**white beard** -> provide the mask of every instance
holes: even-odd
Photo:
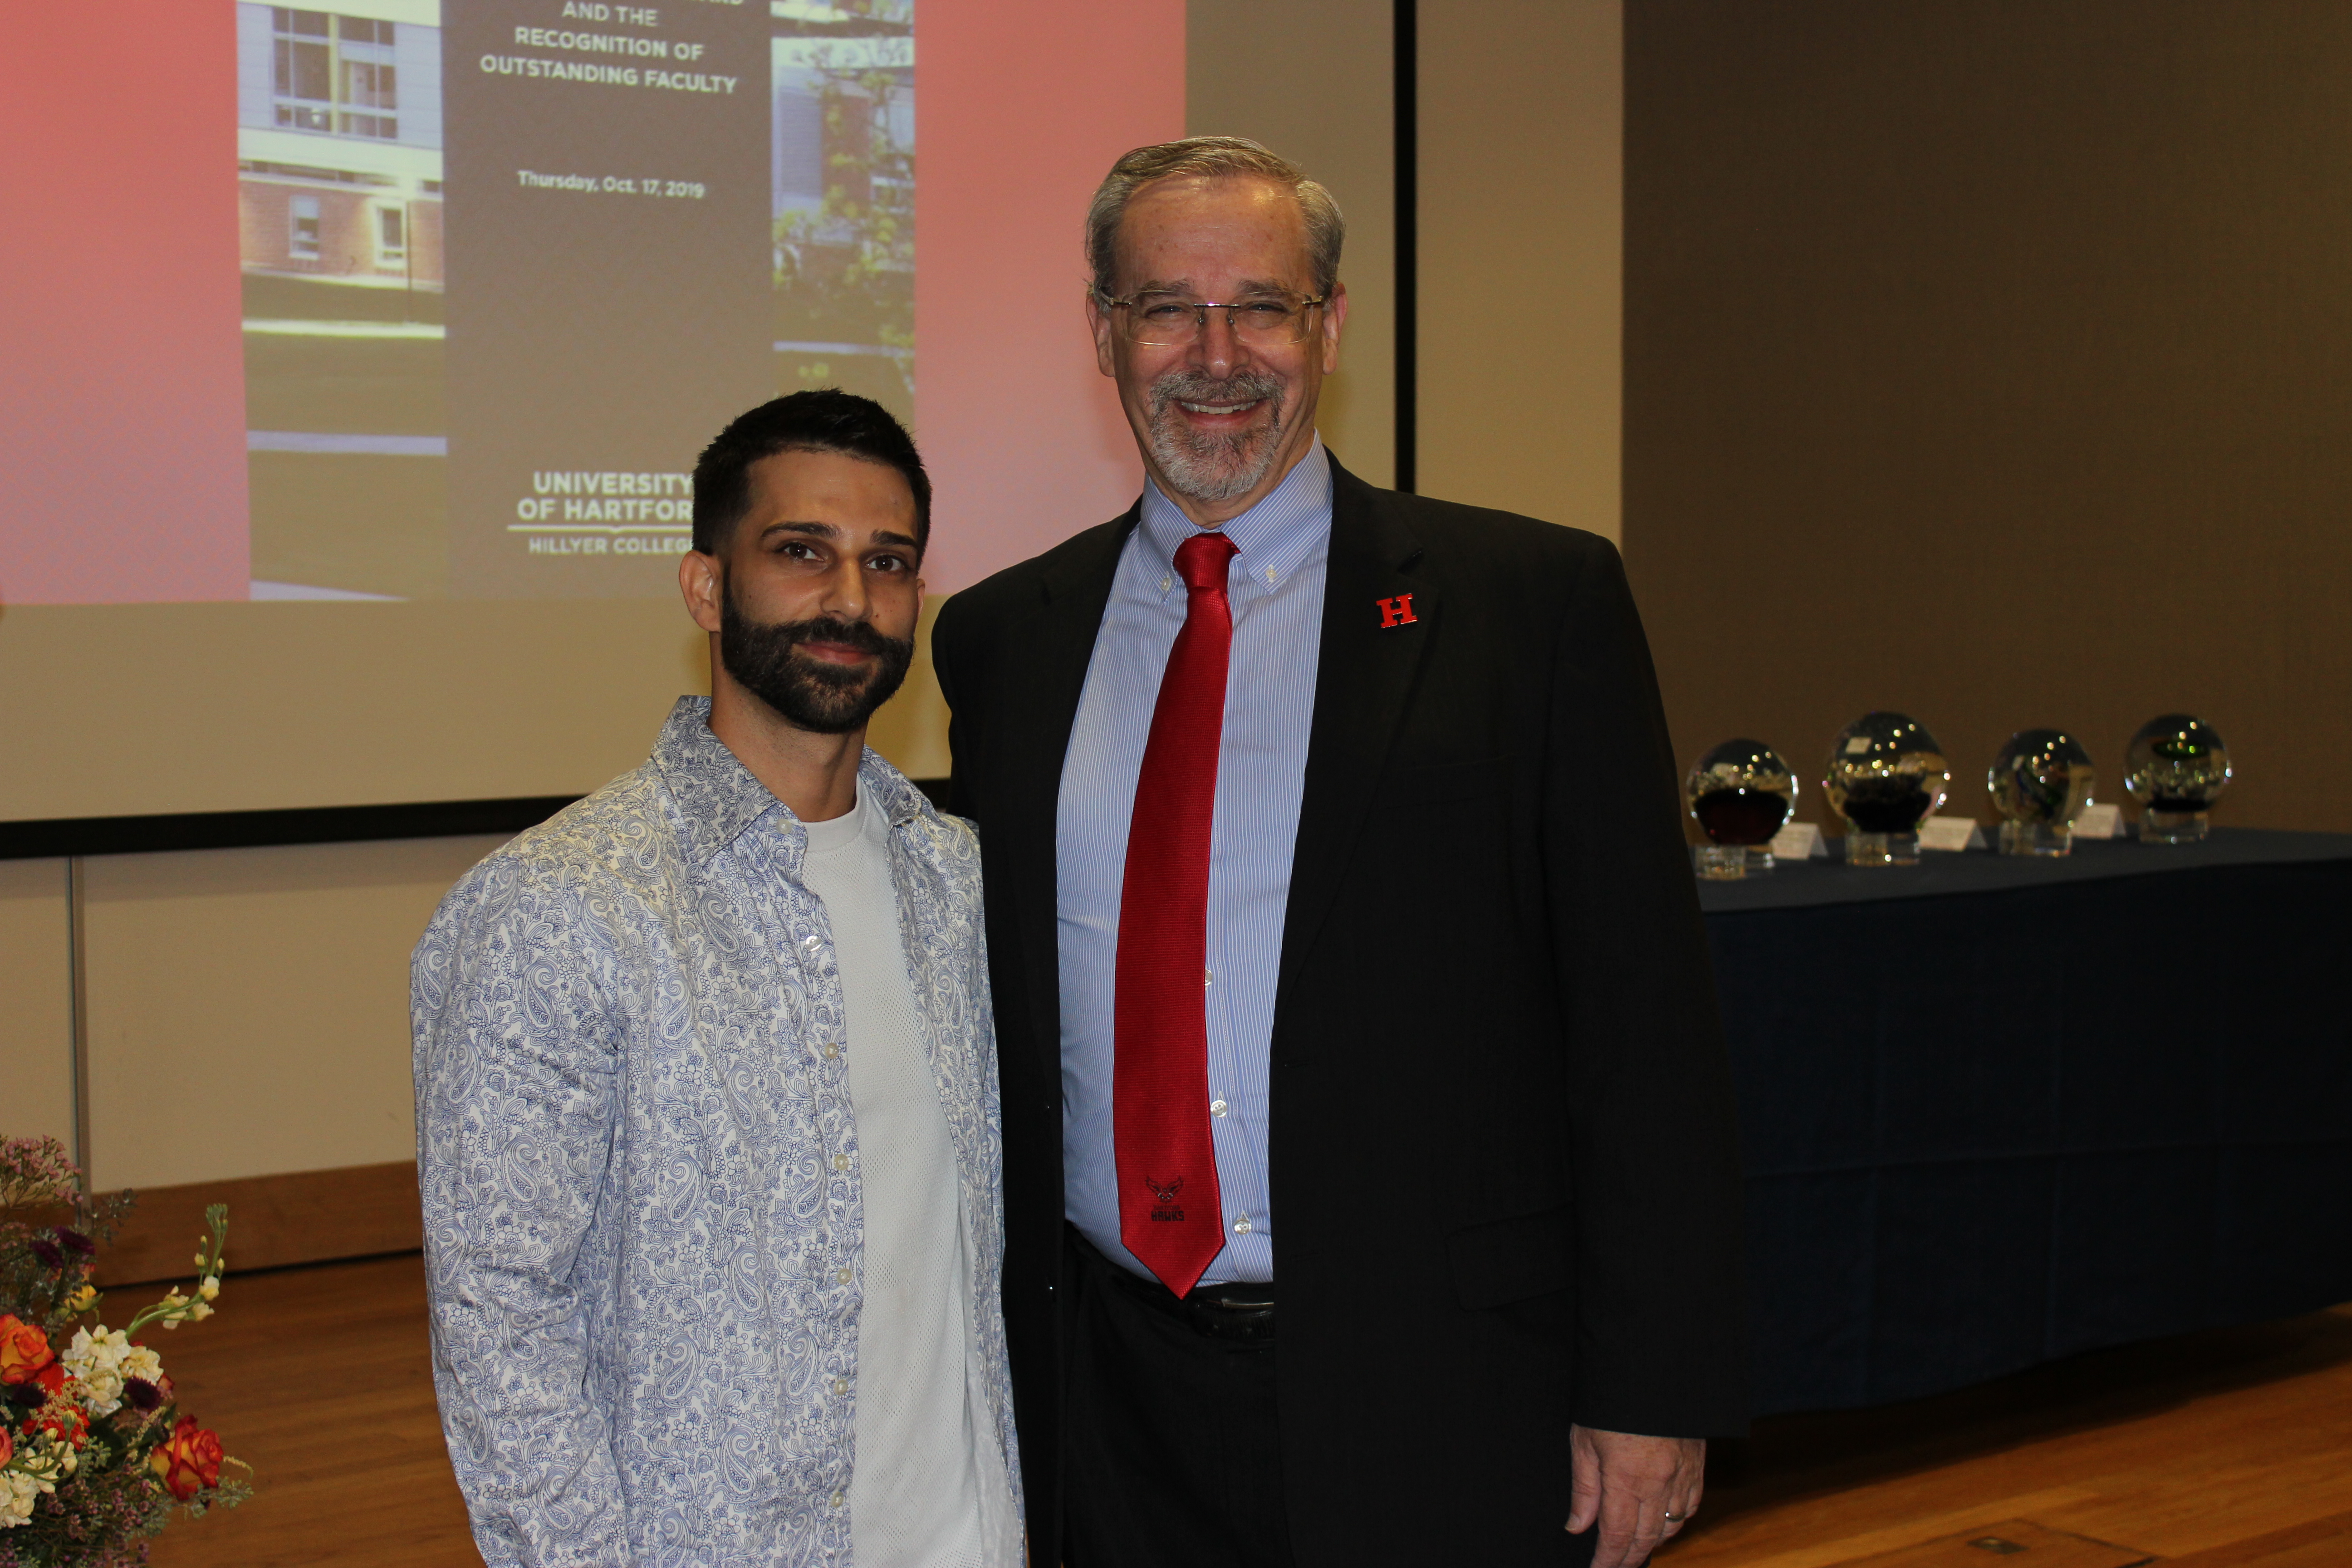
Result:
[[[1246,374],[1213,383],[1180,371],[1163,377],[1150,388],[1150,445],[1162,476],[1177,492],[1197,502],[1215,504],[1246,494],[1263,481],[1276,461],[1285,427],[1281,384],[1271,378]],[[1197,437],[1186,426],[1176,402],[1223,403],[1255,397],[1265,402],[1272,416],[1265,425],[1230,436]]]

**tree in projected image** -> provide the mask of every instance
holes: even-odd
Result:
[[[874,397],[908,421],[913,413],[914,117],[912,6],[908,0],[850,0],[835,5],[793,5],[782,16],[775,47],[778,163],[774,247],[781,390],[834,384]]]

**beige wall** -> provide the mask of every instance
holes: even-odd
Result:
[[[501,840],[470,837],[97,858],[85,861],[91,1173],[99,1187],[149,1186],[414,1158],[406,994],[407,954],[447,885]]]
[[[75,1138],[68,866],[60,859],[0,861],[0,1136],[54,1135],[70,1149]]]
[[[83,861],[91,1175],[100,1187],[145,1187],[408,1159],[414,1151],[406,1004],[406,956],[447,885],[500,840],[469,837],[97,858]],[[0,1134],[51,1133],[72,1145],[74,1110],[66,861],[0,862],[0,1066],[6,1085]]]
[[[1619,0],[1422,0],[1419,9],[1419,491],[1433,496],[1519,512],[1619,537],[1620,480],[1623,174],[1622,18]]]

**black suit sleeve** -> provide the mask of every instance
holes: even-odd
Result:
[[[1547,896],[1568,1039],[1577,1301],[1574,1419],[1591,1427],[1663,1436],[1719,1436],[1745,1429],[1748,1356],[1740,1282],[1742,1196],[1734,1105],[1717,1012],[1706,942],[1681,827],[1675,763],[1653,666],[1619,556],[1603,540],[1587,552],[1559,629],[1543,780]]]
[[[962,722],[962,704],[958,700],[970,643],[958,604],[953,598],[943,604],[932,627],[931,645],[934,674],[950,711],[950,774],[944,811],[977,820],[966,755],[958,726]]]

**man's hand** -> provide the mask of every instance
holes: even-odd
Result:
[[[1571,1426],[1572,1509],[1565,1528],[1574,1534],[1599,1524],[1598,1543],[1591,1568],[1635,1568],[1663,1542],[1675,1534],[1696,1510],[1703,1490],[1706,1440],[1641,1436],[1591,1429],[1580,1426]]]

